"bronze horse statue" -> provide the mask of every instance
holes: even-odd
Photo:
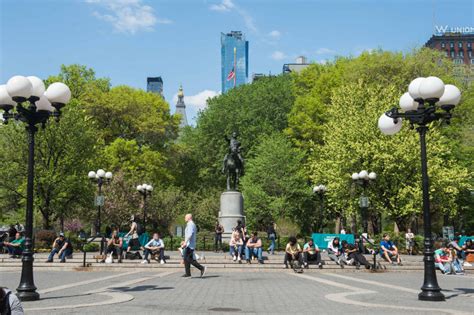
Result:
[[[239,156],[239,151],[234,148],[229,150],[229,152],[224,158],[222,171],[227,177],[227,190],[229,191],[233,190],[236,191],[238,190],[239,180],[242,175],[243,175],[244,171],[242,160]]]

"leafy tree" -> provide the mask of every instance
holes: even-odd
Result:
[[[438,76],[444,80],[448,79],[452,81],[452,63],[441,52],[425,48],[406,54],[379,50],[372,52],[364,52],[358,58],[348,57],[341,57],[330,63],[322,65],[314,64],[300,73],[293,74],[294,83],[295,103],[288,117],[288,127],[285,131],[297,145],[306,150],[310,149],[313,144],[321,144],[322,134],[322,126],[328,119],[326,114],[327,106],[331,104],[331,98],[334,90],[342,85],[362,79],[366,84],[376,83],[395,86],[399,91],[405,91],[408,83],[416,77],[433,75]]]
[[[45,129],[38,132],[37,136],[35,158],[36,162],[35,175],[35,207],[41,213],[43,229],[50,228],[51,221],[59,218],[63,223],[65,217],[74,216],[76,207],[86,202],[84,198],[89,192],[86,175],[90,161],[96,157],[96,135],[87,123],[87,118],[82,111],[78,109],[76,101],[72,101],[64,110],[59,124],[54,121],[48,122]],[[16,203],[16,207],[23,211],[26,194],[27,145],[24,130],[21,125],[14,122],[0,129],[0,142],[4,149],[0,157],[2,163],[1,178],[5,178],[0,185],[11,194],[4,195],[3,200],[8,200],[12,195],[21,197],[21,200],[13,199]]]
[[[166,158],[160,152],[153,150],[148,146],[144,145],[140,146],[136,140],[126,140],[122,138],[117,138],[109,145],[104,148],[104,162],[111,171],[115,172],[122,171],[129,181],[138,184],[147,181],[152,183],[157,186],[160,184],[171,180],[171,176],[166,167]]]
[[[263,78],[251,84],[240,86],[224,94],[209,100],[207,108],[199,114],[196,128],[186,130],[181,137],[181,143],[185,144],[191,160],[187,165],[198,165],[193,177],[198,179],[199,186],[208,187],[224,187],[224,178],[219,172],[222,166],[222,160],[227,150],[227,145],[224,136],[228,136],[234,131],[239,132],[239,139],[243,146],[244,156],[247,160],[254,155],[253,149],[261,135],[268,135],[282,130],[287,127],[287,116],[293,104],[294,99],[292,91],[291,77],[287,76]]]
[[[150,146],[155,150],[160,149],[167,143],[175,139],[177,135],[177,130],[179,122],[179,117],[170,115],[169,106],[160,96],[140,90],[125,86],[119,86],[111,89],[107,92],[98,94],[96,98],[86,105],[87,113],[90,115],[106,144],[112,143],[115,139],[120,138],[131,140],[135,140],[141,145],[145,144]]]
[[[306,206],[311,199],[311,190],[308,185],[301,163],[305,154],[292,147],[288,139],[280,133],[275,133],[269,136],[263,136],[255,149],[255,157],[249,160],[247,172],[242,181],[242,190],[245,200],[245,208],[248,224],[255,229],[265,228],[270,222],[282,218],[290,218],[297,222],[307,230],[311,227],[311,219],[315,215],[307,216],[310,209]]]
[[[328,106],[328,121],[323,128],[323,137],[324,145],[314,146],[309,162],[312,180],[327,183],[329,204],[335,214],[357,214],[357,194],[351,187],[350,175],[363,169],[376,172],[378,176],[377,181],[368,191],[371,203],[371,212],[386,214],[403,228],[408,224],[412,216],[420,213],[421,205],[419,142],[417,133],[406,127],[398,134],[392,137],[382,136],[377,127],[377,120],[381,113],[387,110],[387,104],[397,104],[400,93],[396,85],[370,84],[361,80],[356,83],[348,83],[334,90],[330,106]],[[456,214],[456,198],[462,190],[466,189],[469,176],[468,170],[458,163],[450,151],[450,143],[441,131],[439,126],[433,124],[428,135],[428,147],[429,169],[433,213],[443,213]]]

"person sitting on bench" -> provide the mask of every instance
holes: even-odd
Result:
[[[164,256],[164,250],[165,246],[163,241],[164,240],[160,239],[160,234],[157,232],[153,234],[153,238],[145,245],[144,255],[144,259],[141,264],[145,264],[149,263],[148,257],[150,254],[155,256],[155,260],[158,255],[159,259],[161,265],[165,263]]]
[[[6,246],[9,254],[10,254],[10,258],[16,258],[22,255],[24,248],[25,238],[23,237],[22,236],[20,232],[16,232],[14,241],[8,242],[4,242],[4,246]]]
[[[320,252],[318,247],[314,242],[312,238],[303,246],[303,255],[304,267],[308,269],[308,264],[309,262],[313,262],[318,265],[319,269],[322,269],[321,257]]]
[[[71,256],[73,252],[73,249],[71,241],[65,237],[64,233],[60,232],[58,237],[54,240],[53,244],[53,248],[49,255],[47,261],[45,262],[53,262],[54,255],[57,253],[61,263],[65,263],[66,261],[66,257]]]
[[[241,238],[240,239],[240,235],[238,232],[234,232],[229,243],[230,254],[232,257],[233,261],[236,261],[238,258],[238,262],[241,263],[241,261],[243,242]]]
[[[397,264],[401,265],[401,260],[398,251],[397,247],[390,241],[390,237],[388,233],[384,233],[383,235],[383,239],[380,244],[381,251],[379,255],[387,261],[393,264],[399,263]],[[392,260],[392,259],[396,259],[396,263]]]
[[[297,241],[296,237],[290,235],[288,244],[286,245],[285,252],[285,257],[284,262],[285,268],[288,268],[288,263],[290,263],[290,265],[295,272],[298,271],[302,272],[301,268],[302,262],[302,251],[300,246]]]
[[[342,247],[350,262],[354,263],[357,269],[359,269],[360,265],[364,265],[366,269],[370,269],[371,267],[370,263],[367,260],[363,254],[359,252],[359,249],[353,244],[349,244],[344,240],[340,243],[342,243]]]
[[[122,238],[119,237],[118,232],[117,230],[113,230],[111,235],[111,239],[108,241],[107,246],[106,253],[109,254],[115,255],[117,258],[119,263],[123,262],[122,261],[123,246],[123,242]],[[102,262],[105,262],[105,258],[104,261]]]

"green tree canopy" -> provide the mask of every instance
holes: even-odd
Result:
[[[249,160],[246,174],[242,180],[242,190],[245,201],[245,208],[248,225],[255,229],[265,228],[270,223],[280,218],[289,218],[298,223],[308,231],[311,226],[312,215],[308,217],[308,203],[311,199],[311,188],[308,186],[302,165],[304,155],[299,149],[293,148],[290,141],[281,133],[275,133],[268,136],[262,136],[259,144],[255,147],[254,157]]]

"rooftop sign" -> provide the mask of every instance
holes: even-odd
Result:
[[[474,26],[453,26],[447,25],[441,26],[439,25],[435,25],[435,34],[438,35],[447,35],[451,33],[460,34],[474,34]]]

